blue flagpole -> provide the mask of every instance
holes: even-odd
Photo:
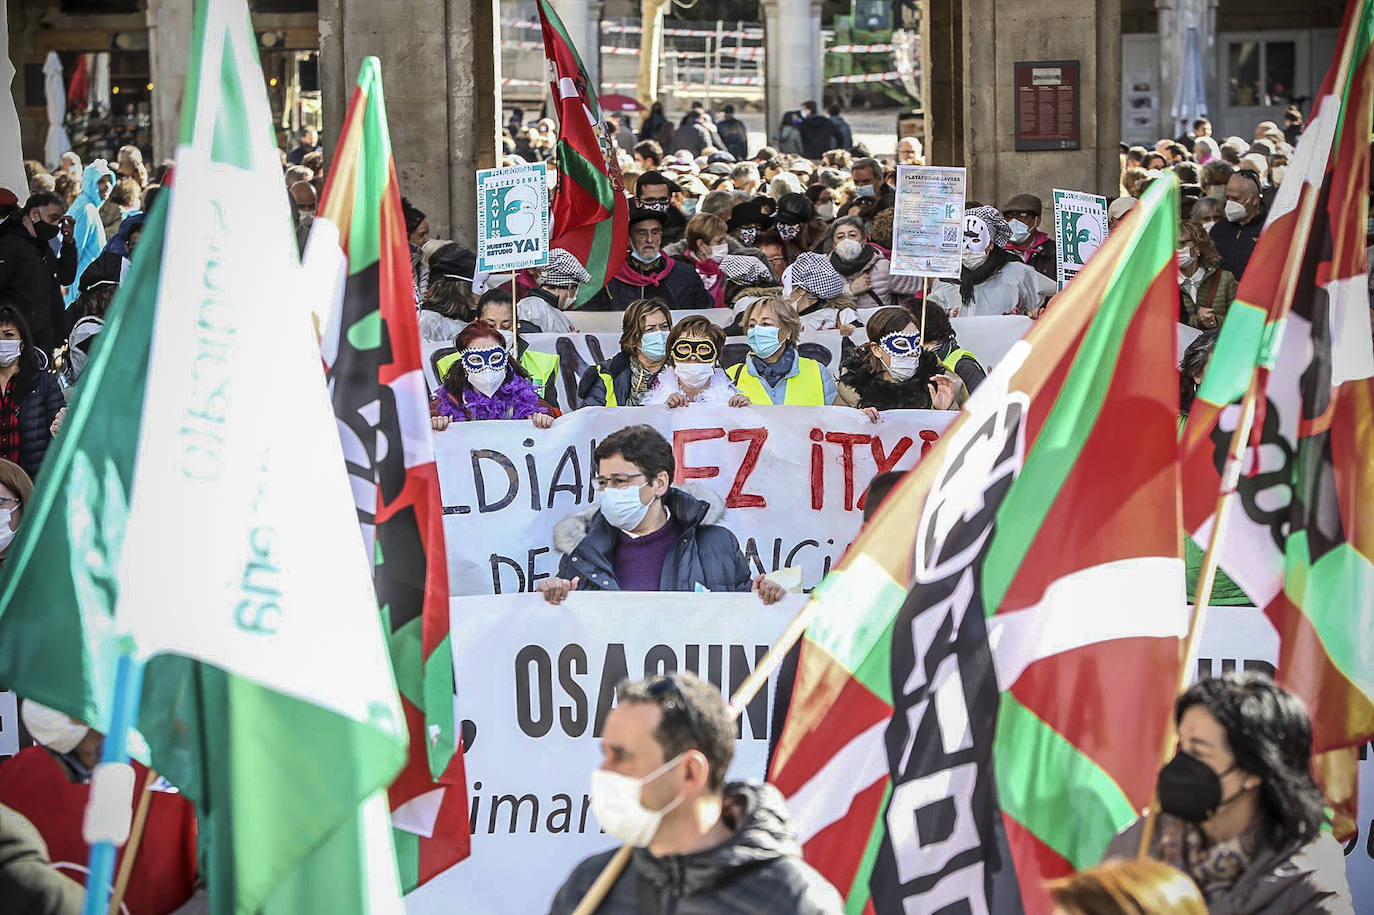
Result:
[[[111,764],[128,765],[128,731],[135,724],[139,704],[144,663],[126,650],[117,660],[110,728],[105,737],[100,768]],[[117,848],[113,841],[92,841],[91,846],[83,915],[107,915],[111,885]],[[98,803],[95,794],[101,788],[98,777],[93,778],[92,790],[88,806]],[[130,809],[125,805],[123,812],[126,832]]]

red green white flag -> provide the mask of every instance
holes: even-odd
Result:
[[[321,341],[338,428],[364,538],[373,560],[374,587],[390,641],[391,658],[410,739],[408,763],[389,790],[394,836],[403,887],[408,892],[461,861],[471,850],[463,759],[455,732],[452,654],[449,636],[449,593],[441,501],[411,282],[409,256],[377,57],[363,60],[306,255],[307,265],[324,264],[325,273],[346,276]]]
[[[1305,699],[1312,717],[1316,774],[1335,813],[1334,832],[1340,839],[1355,834],[1357,748],[1374,736],[1374,523],[1374,365],[1366,259],[1371,120],[1374,116],[1374,4],[1365,0],[1348,5],[1336,56],[1312,108],[1312,114],[1227,317],[1182,438],[1184,525],[1196,542],[1205,544],[1212,530],[1225,456],[1245,392],[1253,387],[1257,406],[1251,445],[1219,548],[1219,565],[1267,615],[1281,638],[1276,681]]]
[[[985,381],[941,440],[900,483],[814,596],[815,618],[803,641],[791,708],[772,762],[771,779],[786,795],[808,861],[841,890],[848,912],[936,911],[958,903],[973,912],[1049,911],[1042,881],[1097,862],[1113,835],[1134,821],[1151,796],[1178,677],[1180,641],[1185,631],[1184,571],[1177,501],[1176,266],[1177,184],[1161,179],[1048,312]]]
[[[567,32],[549,0],[538,0],[552,96],[560,125],[555,158],[558,176],[552,202],[551,248],[565,248],[585,266],[593,279],[581,286],[575,305],[582,305],[606,285],[621,265],[627,255],[628,203],[616,156],[607,134],[596,91]]]

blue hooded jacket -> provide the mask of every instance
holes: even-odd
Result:
[[[78,278],[103,250],[106,244],[106,238],[99,210],[106,198],[100,194],[99,183],[104,176],[111,178],[111,188],[115,177],[104,159],[96,159],[84,168],[82,174],[82,191],[66,213],[74,219],[73,235],[77,253],[77,274]],[[76,283],[69,287],[64,300],[69,305],[80,295]]]

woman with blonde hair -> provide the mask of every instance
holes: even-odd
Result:
[[[659,298],[646,298],[631,302],[623,314],[620,351],[610,358],[587,369],[581,376],[578,386],[578,406],[640,406],[666,362],[667,344],[673,324],[669,304]]]
[[[1048,887],[1054,907],[1053,915],[1157,915],[1164,912],[1173,915],[1208,915],[1201,893],[1187,875],[1161,862],[1146,860],[1114,860],[1049,883]]]
[[[779,295],[758,297],[745,307],[742,318],[750,353],[743,362],[726,370],[731,381],[753,404],[798,405],[818,406],[832,404],[837,396],[837,385],[830,371],[818,361],[800,355],[797,346],[801,330],[801,321],[794,308]]]

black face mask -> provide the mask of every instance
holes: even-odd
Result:
[[[1244,790],[1223,801],[1221,778],[1235,769],[1235,765],[1219,774],[1198,758],[1180,750],[1159,772],[1157,780],[1157,794],[1162,811],[1190,823],[1200,823],[1210,818],[1218,808],[1236,798]]]
[[[40,240],[46,242],[50,241],[56,237],[60,230],[58,225],[51,224],[41,220],[32,220],[31,223],[36,236]]]

